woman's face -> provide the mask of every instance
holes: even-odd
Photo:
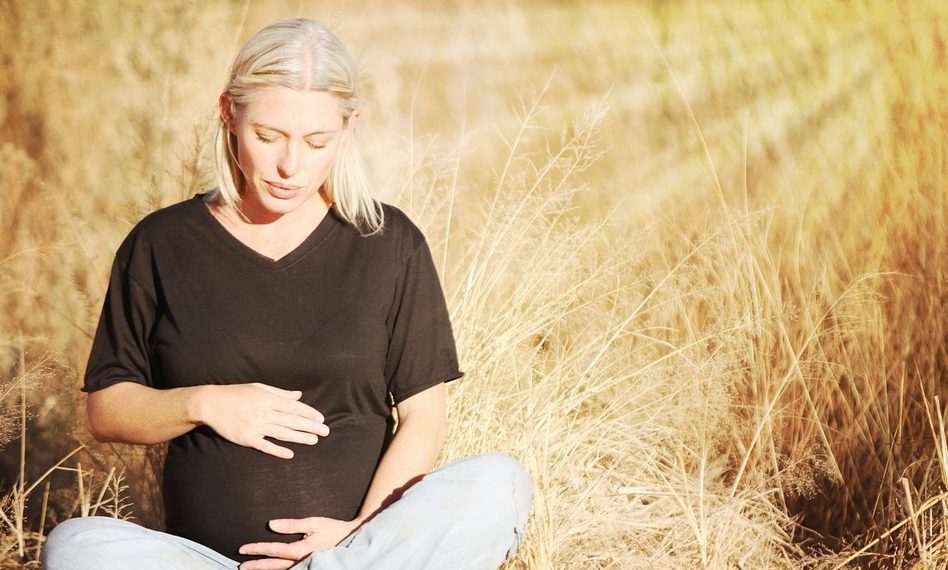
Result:
[[[230,119],[229,127],[237,141],[237,157],[247,185],[241,189],[241,211],[253,221],[271,221],[284,215],[322,207],[318,192],[326,179],[343,141],[351,132],[355,120],[344,122],[339,99],[330,93],[317,91],[299,91],[282,87],[262,89]],[[225,95],[220,101],[225,114],[230,105]]]

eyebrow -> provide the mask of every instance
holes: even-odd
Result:
[[[280,129],[261,123],[253,122],[252,125],[255,128],[260,128],[270,130],[278,133],[285,136],[289,136],[289,134],[285,132]],[[316,131],[303,135],[303,138],[320,135],[333,134],[339,132],[339,130],[328,130],[324,131]]]

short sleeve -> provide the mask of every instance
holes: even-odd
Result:
[[[121,382],[131,381],[152,387],[152,380],[149,360],[148,337],[155,320],[156,304],[154,295],[134,277],[128,262],[123,262],[120,254],[113,263],[108,287],[86,370],[83,391],[94,392]]]
[[[422,239],[407,260],[397,285],[395,298],[389,320],[390,340],[385,369],[389,390],[396,404],[437,384],[459,378],[464,375],[459,369],[455,343],[443,292],[427,243]]]

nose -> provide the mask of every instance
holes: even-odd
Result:
[[[277,168],[280,176],[286,179],[290,178],[296,174],[299,170],[299,146],[289,141],[284,147],[282,152],[279,157],[277,163]]]

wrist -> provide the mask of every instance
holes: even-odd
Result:
[[[208,409],[207,402],[211,396],[207,393],[214,387],[211,385],[204,385],[185,388],[183,389],[185,393],[185,417],[186,421],[196,427],[207,424]]]

